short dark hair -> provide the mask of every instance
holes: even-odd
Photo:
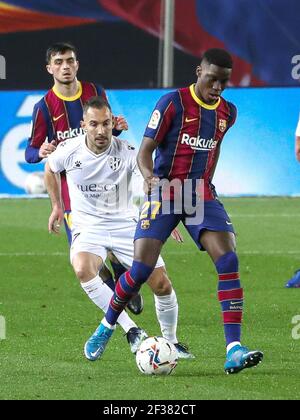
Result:
[[[220,67],[228,68],[232,69],[233,65],[233,61],[231,56],[226,50],[217,48],[213,48],[206,51],[205,52],[202,56],[200,64],[202,61],[206,61],[209,64],[213,64]]]
[[[49,64],[53,55],[55,55],[59,53],[63,54],[68,51],[73,51],[77,59],[77,52],[76,48],[73,44],[66,42],[57,42],[59,43],[55,43],[48,47],[48,48],[46,52],[46,63]]]
[[[87,114],[86,113],[89,108],[95,108],[99,110],[100,110],[105,107],[106,107],[112,112],[110,104],[107,101],[107,100],[100,96],[95,96],[91,98],[84,104],[83,109],[83,114]]]

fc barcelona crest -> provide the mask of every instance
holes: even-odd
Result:
[[[118,171],[120,168],[122,162],[121,158],[115,157],[109,157],[109,162],[110,168],[114,171]]]
[[[144,230],[146,230],[150,228],[150,221],[148,220],[142,220],[141,223],[141,228]]]
[[[223,119],[219,119],[219,129],[222,133],[223,132],[226,130],[227,126],[227,121]]]

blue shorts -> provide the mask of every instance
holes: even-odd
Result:
[[[181,221],[200,250],[204,250],[200,242],[200,236],[205,230],[214,231],[223,231],[235,233],[232,223],[222,203],[218,199],[210,201],[206,201],[204,204],[204,213],[201,223],[195,224],[191,224],[187,221],[191,216],[183,212],[182,214],[175,214],[172,204],[171,206],[169,214],[162,214],[162,210],[159,206],[159,202],[152,202],[152,205],[147,201],[143,204],[139,220],[136,231],[134,240],[145,238],[150,238],[159,240],[164,243],[171,234],[171,233]]]
[[[66,232],[69,245],[71,246],[72,242],[72,215],[71,211],[65,211],[64,214],[64,223]]]

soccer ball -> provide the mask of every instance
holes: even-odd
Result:
[[[177,365],[178,355],[177,351],[175,346],[163,337],[154,337],[150,337],[144,340],[141,344],[136,354],[136,362],[139,369],[143,374],[150,375],[170,375]]]
[[[44,181],[44,173],[42,172],[33,172],[26,177],[25,182],[25,189],[26,193],[35,195],[44,194],[46,193],[46,189]]]

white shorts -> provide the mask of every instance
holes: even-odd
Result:
[[[133,221],[127,221],[123,224],[119,224],[112,229],[92,231],[85,231],[73,233],[73,238],[70,250],[70,255],[71,265],[75,254],[82,252],[86,252],[94,254],[101,257],[104,262],[107,257],[107,253],[111,251],[125,268],[130,268],[132,265],[134,257],[134,243],[133,241],[136,228],[136,223]],[[164,267],[165,263],[160,255],[155,268]]]

